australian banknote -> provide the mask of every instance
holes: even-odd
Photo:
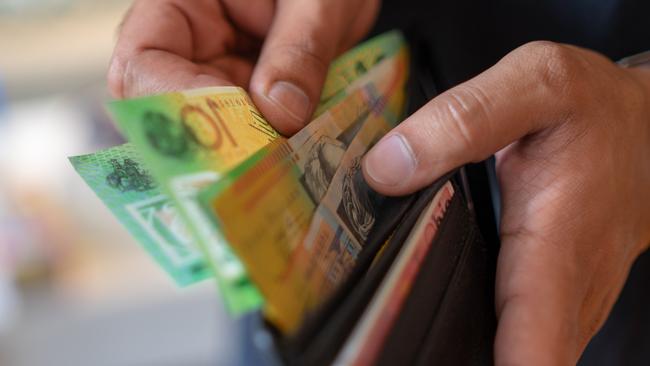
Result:
[[[195,247],[184,223],[180,218],[174,203],[162,191],[160,187],[145,167],[140,156],[134,146],[128,143],[86,155],[70,157],[71,163],[80,175],[121,222],[145,249],[179,285],[186,285],[211,276],[211,272],[200,252]]]
[[[283,331],[290,332],[295,329],[308,309],[323,301],[327,294],[322,291],[322,278],[334,272],[324,272],[326,268],[351,268],[356,256],[333,257],[319,245],[317,250],[312,242],[331,232],[338,242],[328,247],[351,246],[346,252],[359,252],[361,239],[355,238],[337,214],[326,216],[331,220],[317,222],[323,227],[322,236],[317,233],[306,242],[305,238],[317,208],[323,199],[338,193],[337,202],[358,196],[342,196],[340,189],[332,190],[332,185],[342,185],[347,174],[358,167],[358,158],[366,149],[396,123],[404,103],[403,93],[407,59],[404,51],[382,61],[372,70],[347,88],[347,95],[298,134],[288,140],[279,139],[233,170],[211,189],[202,194],[202,200],[207,211],[213,215],[215,225],[221,227],[226,239],[246,266],[249,274],[266,298],[265,315]],[[331,129],[336,124],[342,124],[348,128]],[[342,161],[346,161],[346,169],[341,171]],[[330,289],[337,285],[331,281]],[[386,115],[391,122],[384,121]]]
[[[152,175],[175,205],[176,210],[181,217],[194,244],[204,258],[211,258],[207,262],[213,271],[226,305],[232,312],[240,312],[259,307],[263,300],[254,284],[250,282],[241,263],[224,242],[216,229],[203,220],[201,215],[197,215],[196,195],[201,188],[219,180],[221,176],[270,142],[279,137],[278,133],[265,121],[243,89],[234,87],[216,87],[147,97],[115,102],[109,105],[109,109],[117,125],[137,150]]]
[[[278,139],[232,171],[202,195],[207,208],[206,215],[214,214],[213,226],[220,229],[228,243],[247,264],[247,271],[252,279],[263,291],[269,313],[286,312],[297,314],[301,309],[296,308],[296,294],[305,290],[300,277],[296,277],[289,267],[292,254],[298,246],[315,208],[319,197],[329,184],[328,177],[332,177],[346,148],[346,140],[350,133],[354,134],[356,123],[363,123],[368,114],[360,109],[338,121],[349,120],[349,128],[333,128],[335,124],[325,123],[319,131],[314,131],[304,140],[300,134],[289,140]],[[310,156],[316,154],[327,155],[325,164],[315,166]],[[341,101],[341,106],[361,99],[356,92]],[[332,116],[327,112],[318,119],[329,120]],[[315,123],[307,128],[319,125]],[[286,280],[279,280],[284,276]]]

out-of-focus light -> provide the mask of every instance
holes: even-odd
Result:
[[[2,117],[5,112],[6,106],[6,93],[5,93],[3,81],[1,75],[0,76],[0,123],[1,123],[3,119]]]
[[[70,167],[66,157],[83,150],[87,143],[90,132],[90,127],[86,117],[73,104],[63,99],[53,99],[33,102],[25,102],[13,105],[4,118],[4,123],[0,123],[0,171],[6,183],[12,186],[45,187],[56,190],[61,188],[65,181],[57,178]]]

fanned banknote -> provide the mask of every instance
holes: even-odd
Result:
[[[342,91],[361,77],[383,60],[394,56],[399,52],[403,52],[405,42],[400,32],[395,31],[391,31],[375,37],[359,45],[341,56],[332,62],[321,95],[321,101],[317,109],[316,116],[329,108],[343,97]]]
[[[268,143],[279,137],[276,131],[265,121],[243,89],[234,87],[215,87],[114,102],[109,105],[109,109],[118,125],[129,141],[135,146],[152,175],[175,204],[191,238],[211,265],[227,307],[233,312],[242,312],[259,307],[263,300],[254,286],[249,280],[243,267],[223,240],[215,227],[205,220],[198,208],[196,196],[201,188],[219,180],[224,173],[236,166]]]
[[[233,254],[222,236],[223,228],[214,224],[198,206],[197,195],[203,188],[221,180],[232,181],[234,175],[225,173],[250,158],[244,167],[263,157],[264,153],[250,156],[268,144],[267,152],[286,144],[262,117],[242,89],[218,87],[115,102],[110,107],[118,124],[131,143],[92,154],[71,158],[73,165],[113,212],[179,285],[188,284],[210,276],[213,270],[227,307],[237,313],[257,308],[263,301],[238,258]],[[391,32],[364,43],[335,60],[331,66],[315,116],[328,115],[313,121],[313,126],[294,136],[288,146],[301,153],[293,155],[300,169],[296,175],[305,188],[312,213],[325,193],[348,146],[370,114],[367,107],[369,88],[362,90],[363,82],[358,81],[385,60],[404,52],[404,42],[399,32]],[[393,103],[384,111],[393,111],[400,102],[392,98],[385,101]],[[287,166],[286,161],[272,168],[276,173]],[[376,90],[388,87],[375,85],[374,97],[382,93]],[[395,67],[384,67],[384,72],[391,72]]]
[[[180,218],[174,203],[162,191],[148,171],[134,146],[128,143],[91,154],[71,157],[70,161],[80,175],[110,209],[113,213],[138,241],[173,278],[179,285],[186,285],[213,275],[199,250],[195,247],[184,222]],[[236,261],[235,266],[240,265]]]
[[[306,143],[295,143],[301,138],[287,140],[278,139],[229,174],[207,193],[207,197],[216,197],[213,206],[221,220],[213,221],[215,227],[220,227],[228,242],[248,264],[248,273],[255,282],[266,289],[265,297],[269,309],[280,309],[298,314],[302,309],[295,309],[295,294],[304,288],[295,276],[289,276],[287,281],[278,281],[271,279],[288,270],[289,260],[293,249],[297,247],[316,205],[314,200],[319,191],[320,183],[326,186],[330,183],[323,177],[318,184],[307,185],[306,182],[314,180],[308,167],[310,152],[316,148],[328,156],[329,167],[321,166],[321,175],[326,176],[328,169],[335,170],[346,146],[335,137],[346,134],[344,129],[337,134],[328,134],[323,129],[312,133]],[[341,104],[354,101],[357,97],[353,94]],[[269,299],[292,299],[281,304]],[[319,119],[329,119],[330,113],[324,113]],[[349,120],[353,129],[355,118],[351,114]],[[327,153],[327,143],[333,152]]]
[[[290,140],[278,139],[228,174],[212,188],[200,195],[206,211],[212,213],[216,226],[220,226],[228,242],[246,266],[249,274],[266,299],[265,316],[284,332],[291,332],[299,325],[306,311],[321,303],[340,282],[354,264],[363,239],[355,236],[359,228],[343,221],[350,216],[330,208],[334,203],[316,211],[322,200],[336,201],[337,206],[344,200],[359,197],[341,192],[346,178],[352,170],[358,169],[360,155],[364,152],[397,122],[402,113],[407,62],[406,49],[402,50],[385,59],[371,71],[347,87],[346,92],[337,103]],[[331,211],[326,220],[317,220],[318,230],[305,241],[310,225],[324,209]],[[336,123],[349,127],[336,130],[328,128]],[[327,250],[323,248],[325,236],[329,242]],[[352,255],[333,255],[342,250]]]
[[[315,295],[307,300],[307,307],[311,308],[323,302],[345,279],[352,268],[375,222],[376,208],[380,206],[383,198],[368,187],[362,176],[360,165],[363,154],[393,127],[397,122],[396,110],[388,110],[378,105],[346,150],[325,194],[316,210],[302,244],[306,252],[310,282],[309,285]],[[399,100],[401,96],[398,90],[393,94],[387,94],[394,100]],[[377,96],[379,105],[384,103],[382,96]]]

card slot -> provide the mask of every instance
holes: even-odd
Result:
[[[418,351],[416,365],[428,365],[434,363],[440,365],[493,365],[493,345],[496,328],[496,315],[494,307],[494,274],[491,263],[491,255],[473,218],[470,226],[471,230],[464,246],[461,258],[454,272],[452,279],[435,318],[430,327],[421,347]]]

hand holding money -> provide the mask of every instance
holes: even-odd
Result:
[[[116,122],[130,143],[93,154],[70,158],[77,170],[156,260],[181,284],[196,282],[213,273],[228,308],[234,313],[243,313],[264,306],[266,317],[285,333],[295,331],[307,313],[326,300],[345,279],[363,246],[376,214],[368,203],[368,190],[360,175],[360,157],[399,121],[404,109],[408,60],[406,47],[400,33],[392,32],[375,38],[350,51],[332,63],[313,122],[289,139],[282,138],[266,121],[243,89],[234,87],[213,87],[113,102],[108,106]]]
[[[307,123],[317,106],[329,64],[336,56],[356,43],[368,31],[378,10],[379,0],[337,0],[333,1],[269,0],[242,1],[232,0],[215,1],[203,0],[184,1],[180,0],[140,0],[135,3],[123,23],[109,73],[109,84],[114,97],[131,97],[204,87],[234,85],[248,89],[255,104],[274,127],[283,134],[294,133]]]

